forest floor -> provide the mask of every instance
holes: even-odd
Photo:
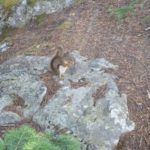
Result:
[[[30,22],[26,27],[9,32],[4,40],[11,42],[12,45],[6,53],[0,55],[1,62],[15,55],[47,55],[49,56],[55,53],[57,46],[62,46],[65,51],[74,50],[79,50],[81,54],[90,58],[105,58],[112,63],[119,66],[119,70],[114,73],[118,76],[117,81],[121,93],[126,93],[128,100],[129,116],[135,123],[135,130],[121,136],[118,146],[115,148],[118,150],[150,150],[150,96],[148,96],[148,91],[150,91],[150,30],[145,31],[146,26],[143,22],[142,18],[150,12],[149,10],[142,10],[140,6],[136,5],[136,13],[130,14],[123,20],[118,20],[113,16],[110,15],[108,11],[111,6],[117,6],[117,4],[108,0],[86,0],[85,2],[71,7],[59,12],[46,16],[42,15],[35,21]]]

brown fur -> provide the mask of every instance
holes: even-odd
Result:
[[[63,54],[62,48],[60,46],[56,54],[52,59],[50,63],[50,66],[53,73],[57,75],[60,75],[59,68],[61,66],[65,67],[69,67],[74,64],[74,60],[70,57],[68,52],[67,52]]]

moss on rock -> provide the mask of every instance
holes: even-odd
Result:
[[[2,5],[2,6],[5,10],[10,11],[13,6],[17,5],[20,1],[21,0],[0,0],[0,5]]]

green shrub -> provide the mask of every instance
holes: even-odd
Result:
[[[6,133],[4,136],[4,141],[7,148],[7,150],[21,150],[24,145],[30,141],[36,138],[37,136],[37,135],[36,131],[28,126],[23,126],[20,128],[18,128],[10,130],[7,132]]]
[[[5,10],[10,11],[12,7],[18,4],[19,2],[19,0],[0,0],[0,5],[2,5],[2,6]]]
[[[62,149],[60,150],[80,150],[80,145],[79,141],[77,141],[74,137],[65,135],[60,135],[62,136],[56,137],[58,138],[53,141],[57,146],[58,146]]]
[[[0,150],[4,150],[5,149],[5,145],[3,140],[1,138],[0,141]]]
[[[72,137],[73,136],[62,135],[55,137],[49,134],[41,133],[36,132],[35,129],[32,128],[26,125],[24,125],[19,128],[12,129],[8,131],[4,134],[4,139],[2,140],[0,140],[0,150],[80,150],[80,145],[79,141]]]
[[[60,150],[60,148],[56,146],[52,143],[46,138],[38,137],[40,138],[35,139],[37,140],[32,140],[26,144],[24,145],[23,150]]]

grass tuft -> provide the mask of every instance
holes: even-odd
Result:
[[[75,5],[83,4],[82,3],[86,0],[76,0],[74,1]]]
[[[68,20],[65,21],[57,27],[59,28],[57,29],[62,29],[63,30],[68,29],[72,26],[72,22]]]
[[[139,1],[137,0],[131,0],[130,4],[128,6],[124,6],[116,8],[109,8],[109,10],[108,10],[110,14],[115,16],[118,20],[124,19],[127,15],[127,14],[132,13],[134,12],[134,8],[135,4]]]
[[[44,19],[45,20],[47,15],[44,13],[43,14],[37,15],[34,21],[37,25],[40,25],[43,21],[44,23]]]
[[[27,4],[31,6],[32,8],[34,6],[37,0],[27,0]]]

